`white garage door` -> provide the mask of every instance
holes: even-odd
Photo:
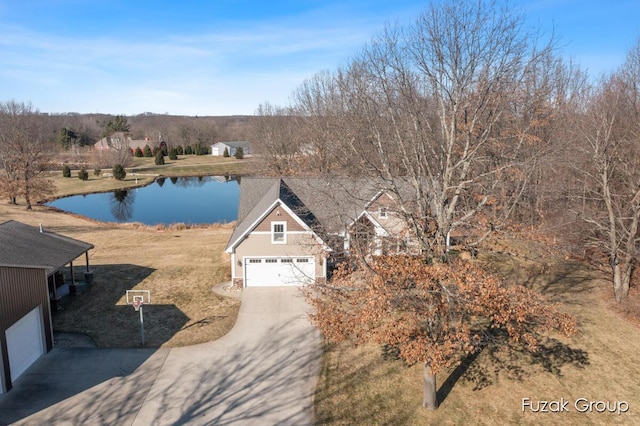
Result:
[[[249,258],[244,260],[245,270],[245,285],[248,287],[265,286],[297,286],[312,283],[315,277],[315,265],[313,257],[284,257],[280,258]]]
[[[38,307],[31,311],[6,330],[6,338],[11,376],[11,381],[13,382],[44,353],[43,348],[40,308]]]

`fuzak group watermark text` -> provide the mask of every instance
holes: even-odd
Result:
[[[586,398],[578,398],[572,401],[561,398],[557,400],[536,400],[526,397],[522,399],[522,411],[534,413],[554,413],[571,412],[573,411],[583,413],[613,413],[620,415],[629,411],[630,407],[628,401],[618,400],[593,400]]]

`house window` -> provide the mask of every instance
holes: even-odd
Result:
[[[288,258],[283,258],[285,259],[281,259],[281,263],[292,263],[293,261],[292,259]]]
[[[260,259],[249,259],[249,263],[262,263],[262,260]]]
[[[379,208],[378,217],[381,219],[386,219],[388,216],[387,208],[385,207],[381,207]]]
[[[271,226],[272,244],[286,244],[286,222],[272,222]]]
[[[268,263],[277,263],[277,259],[266,259],[265,262]]]
[[[295,262],[300,263],[308,263],[309,261],[309,259],[305,258],[300,258],[295,260],[297,261]]]

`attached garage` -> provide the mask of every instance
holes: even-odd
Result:
[[[314,257],[255,257],[245,258],[243,262],[245,266],[244,274],[246,287],[290,286],[299,286],[313,283],[315,278],[315,264]]]
[[[10,376],[12,383],[31,366],[40,356],[44,354],[44,340],[41,310],[39,306],[31,311],[6,330],[6,339]]]

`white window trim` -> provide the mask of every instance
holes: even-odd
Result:
[[[286,221],[273,221],[275,222],[271,222],[271,243],[274,244],[286,244],[287,242],[287,225]],[[275,238],[275,226],[277,226],[278,225],[282,225],[283,227],[283,237],[282,241],[276,241]]]

